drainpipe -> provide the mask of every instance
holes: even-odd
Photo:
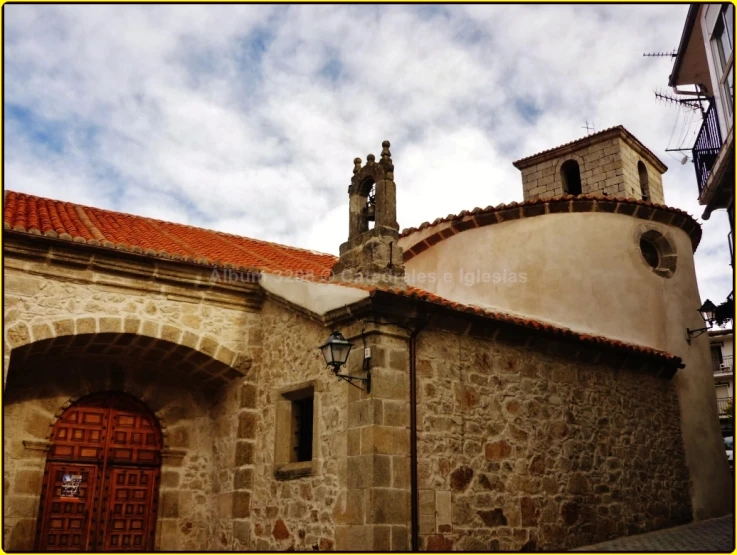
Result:
[[[417,420],[417,393],[416,389],[417,385],[416,372],[416,345],[417,337],[427,323],[427,318],[412,331],[409,338],[409,363],[410,385],[410,435],[411,507],[411,551],[415,552],[419,551],[419,505],[418,474],[418,457],[417,453],[418,449]]]

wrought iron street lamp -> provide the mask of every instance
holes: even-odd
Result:
[[[367,374],[365,378],[339,373],[340,368],[345,366],[353,344],[345,339],[338,330],[332,332],[325,344],[320,347],[326,362],[327,366],[331,367],[335,376],[346,381],[358,388],[364,390],[360,385],[357,385],[353,382],[361,382],[365,384],[365,391],[370,393],[371,387],[371,378],[370,367],[367,371]]]
[[[706,327],[695,329],[687,328],[687,341],[690,345],[692,338],[697,337],[712,328],[716,317],[716,307],[708,298],[698,310],[707,325]]]

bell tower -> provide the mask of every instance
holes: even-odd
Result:
[[[367,283],[389,285],[402,287],[406,286],[404,279],[403,251],[398,244],[398,225],[396,221],[396,186],[394,180],[394,167],[391,157],[389,141],[384,141],[382,145],[381,158],[377,163],[373,154],[368,154],[366,165],[362,167],[360,157],[354,160],[353,176],[348,190],[349,198],[349,233],[348,240],[340,246],[340,258],[332,269],[333,278],[342,281],[354,281],[363,280]]]
[[[662,176],[668,168],[654,153],[621,125],[592,134],[580,139],[517,161],[512,164],[522,172],[524,201],[553,198],[565,195],[594,195],[650,201],[656,204],[664,204]]]

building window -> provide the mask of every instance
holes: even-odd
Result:
[[[292,416],[293,450],[292,462],[303,462],[312,460],[313,422],[314,396],[310,395],[309,397],[298,399],[292,401]]]
[[[711,37],[711,44],[715,67],[719,84],[719,90],[726,121],[731,124],[733,117],[733,108],[732,103],[734,96],[734,77],[733,73],[734,61],[733,51],[734,31],[733,25],[734,7],[731,3],[723,5],[717,19]]]
[[[650,199],[649,180],[646,167],[642,161],[638,161],[637,165],[640,183],[642,200],[649,201]]]
[[[654,242],[644,237],[640,238],[640,248],[643,256],[648,265],[653,268],[658,268],[660,264],[660,255],[656,246]]]
[[[275,468],[275,474],[278,479],[292,479],[312,475],[313,471],[313,456],[315,447],[316,427],[314,384],[310,383],[288,388],[279,392],[276,409]]]
[[[668,278],[672,277],[676,269],[677,257],[675,250],[671,242],[661,233],[652,229],[644,232],[639,236],[639,248],[642,259],[653,272],[661,277]]]
[[[575,195],[580,195],[582,192],[579,163],[575,160],[568,160],[561,165],[560,171],[564,194]]]

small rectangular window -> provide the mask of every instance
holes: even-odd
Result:
[[[313,471],[316,419],[314,383],[307,383],[294,386],[281,391],[277,394],[275,442],[275,474],[278,479],[292,479],[311,475]]]
[[[313,422],[313,406],[314,408],[313,396],[303,398],[292,401],[292,423],[294,446],[292,449],[293,453],[293,460],[290,462],[303,462],[312,460]]]

